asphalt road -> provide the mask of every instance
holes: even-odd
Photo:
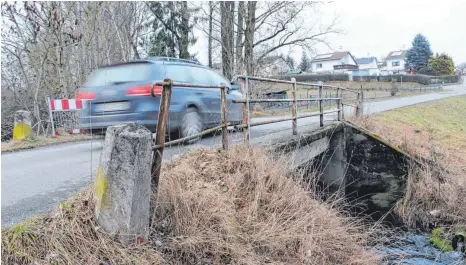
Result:
[[[2,154],[1,159],[1,222],[2,228],[24,220],[29,217],[48,212],[59,204],[91,183],[97,167],[102,146],[102,139],[84,142],[72,143]],[[466,94],[466,79],[463,86],[448,87],[448,91],[442,92],[374,102],[365,102],[364,113],[372,114],[396,108],[448,97]],[[221,138],[218,134],[204,138],[196,145],[170,147],[165,149],[164,160],[169,160],[189,150],[200,148],[209,148],[221,146]],[[283,122],[255,127],[251,129],[251,138],[268,137],[271,133],[287,131],[291,134],[291,121]],[[299,131],[312,130],[318,126],[318,117],[305,118],[298,121]],[[231,132],[229,136],[231,143],[242,143],[242,133]],[[326,124],[335,121],[335,115],[326,115]],[[254,121],[273,119],[278,117],[255,118]],[[345,116],[352,112],[352,108],[348,106],[345,110]]]

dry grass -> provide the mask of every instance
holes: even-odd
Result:
[[[17,151],[22,150],[35,148],[45,146],[54,145],[64,143],[82,141],[93,139],[102,138],[99,136],[93,136],[85,134],[74,134],[72,135],[66,135],[55,137],[50,137],[38,136],[32,135],[26,139],[22,140],[13,140],[7,143],[1,143],[1,149],[2,153]]]
[[[466,117],[466,96],[461,96],[418,105],[387,112],[378,116],[363,118],[354,122],[387,140],[392,144],[406,151],[422,161],[422,165],[413,166],[410,170],[406,195],[402,202],[397,205],[398,212],[408,225],[426,227],[430,224],[438,222],[450,224],[461,227],[466,227]],[[439,166],[447,171],[441,173],[434,168]]]
[[[293,179],[283,159],[270,157],[263,150],[238,147],[226,153],[215,150],[201,150],[187,154],[164,168],[161,178],[155,215],[155,222],[148,244],[125,248],[120,244],[112,241],[96,227],[93,210],[92,195],[89,191],[82,193],[61,209],[55,217],[38,219],[27,224],[27,230],[16,227],[2,231],[2,261],[9,264],[28,259],[37,261],[41,264],[47,264],[49,259],[55,259],[57,264],[155,264],[159,263],[170,264],[376,264],[376,257],[365,250],[370,236],[368,228],[355,218],[348,217],[335,202],[322,202],[309,186],[302,185],[301,178]]]
[[[7,229],[2,230],[2,264],[87,264],[91,265],[104,264],[162,264],[162,258],[150,245],[133,246],[126,248],[120,243],[114,241],[99,228],[94,217],[94,203],[91,189],[89,188],[72,198],[67,202],[61,205],[59,210],[52,216],[34,218]]]
[[[341,215],[332,205],[321,202],[312,197],[312,191],[306,189],[293,179],[286,177],[290,175],[285,166],[286,161],[273,159],[260,150],[240,148],[232,150],[227,154],[214,151],[198,151],[195,155],[189,154],[167,168],[162,176],[158,213],[166,217],[165,221],[172,224],[170,249],[174,254],[193,258],[193,262],[208,254],[206,250],[213,255],[212,259],[220,261],[222,256],[231,258],[235,264],[259,264],[267,262],[289,264],[370,264],[374,262],[374,256],[365,252],[362,247],[367,241],[356,220]]]

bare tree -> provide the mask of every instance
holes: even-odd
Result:
[[[256,26],[256,6],[257,2],[253,1],[247,3],[246,22],[245,30],[244,57],[244,62],[247,75],[253,75],[254,71],[253,70],[254,63],[253,65],[254,55],[253,51],[254,45],[254,30]]]
[[[458,65],[459,70],[460,69],[462,74],[465,74],[466,64],[466,62],[464,62]]]
[[[222,49],[222,62],[223,74],[230,80],[233,74],[234,54],[233,50],[234,36],[234,2],[230,1],[224,1],[220,3],[221,17],[221,27]]]
[[[235,64],[236,68],[235,72],[240,73],[243,69],[243,48],[244,18],[243,20],[245,10],[244,3],[243,1],[239,1],[237,15],[237,25],[236,44],[235,51],[236,55],[236,59]]]
[[[209,67],[212,67],[212,53],[213,48],[212,44],[213,40],[213,19],[214,7],[214,3],[211,1],[209,1],[209,14],[208,18],[209,22],[208,27],[209,27],[208,36],[208,63]]]
[[[145,5],[135,2],[31,2],[13,3],[3,2],[2,7],[2,78],[2,90],[7,92],[8,98],[2,98],[2,102],[14,102],[13,106],[32,111],[35,122],[34,128],[39,133],[45,129],[48,118],[45,100],[46,96],[68,98],[73,97],[76,89],[81,86],[90,72],[97,67],[117,61],[125,61],[135,57],[139,57],[138,45],[144,34],[144,22],[148,17]],[[9,110],[2,108],[2,113]]]

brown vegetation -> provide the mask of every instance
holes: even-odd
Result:
[[[261,264],[269,262],[275,264],[376,264],[376,257],[365,250],[370,235],[365,225],[341,212],[337,202],[322,202],[309,185],[302,185],[301,178],[293,178],[281,158],[270,157],[262,150],[239,147],[227,152],[215,150],[202,150],[187,154],[165,168],[162,173],[155,215],[155,223],[148,243],[125,248],[119,243],[113,241],[98,228],[93,213],[93,203],[91,191],[85,191],[61,206],[59,211],[52,217],[34,219],[2,231],[2,262],[10,264],[32,262],[66,264],[168,264]]]

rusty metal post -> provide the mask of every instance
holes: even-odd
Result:
[[[245,97],[246,101],[243,105],[243,117],[242,124],[247,125],[247,126],[243,128],[243,133],[244,143],[249,146],[249,106],[248,102],[249,98],[249,90],[247,77],[245,78],[240,78],[240,83],[242,92]]]
[[[162,163],[163,153],[164,152],[165,136],[168,118],[172,89],[172,79],[163,79],[163,86],[159,109],[157,124],[155,141],[155,145],[162,145],[158,150],[154,150],[152,159],[151,174],[151,186],[152,192],[157,192]],[[155,85],[153,85],[151,89],[153,98],[155,97],[154,90]]]
[[[360,92],[358,92],[357,95],[355,112],[355,116],[358,117],[359,117],[360,109]]]
[[[296,90],[296,80],[297,79],[293,78],[291,80],[293,83],[291,92],[293,101],[292,104],[292,119],[293,117],[292,124],[292,133],[293,135],[297,135],[297,109]]]
[[[310,100],[309,99],[309,89],[306,89],[306,99]],[[310,107],[310,101],[308,101],[307,104],[307,109],[311,108]]]
[[[319,104],[320,120],[320,127],[323,127],[323,103],[322,105],[323,101],[322,99],[323,95],[323,86],[324,85],[320,84],[318,90],[319,100]]]
[[[221,98],[222,118],[222,122],[223,126],[222,131],[222,144],[223,150],[228,150],[228,120],[227,109],[226,88],[225,84],[222,84],[221,93]]]
[[[337,93],[336,97],[338,98],[337,101],[337,106],[338,110],[337,115],[337,120],[340,121],[341,121],[342,117],[341,117],[343,105],[342,104],[342,89],[339,87],[338,86],[336,94]]]

